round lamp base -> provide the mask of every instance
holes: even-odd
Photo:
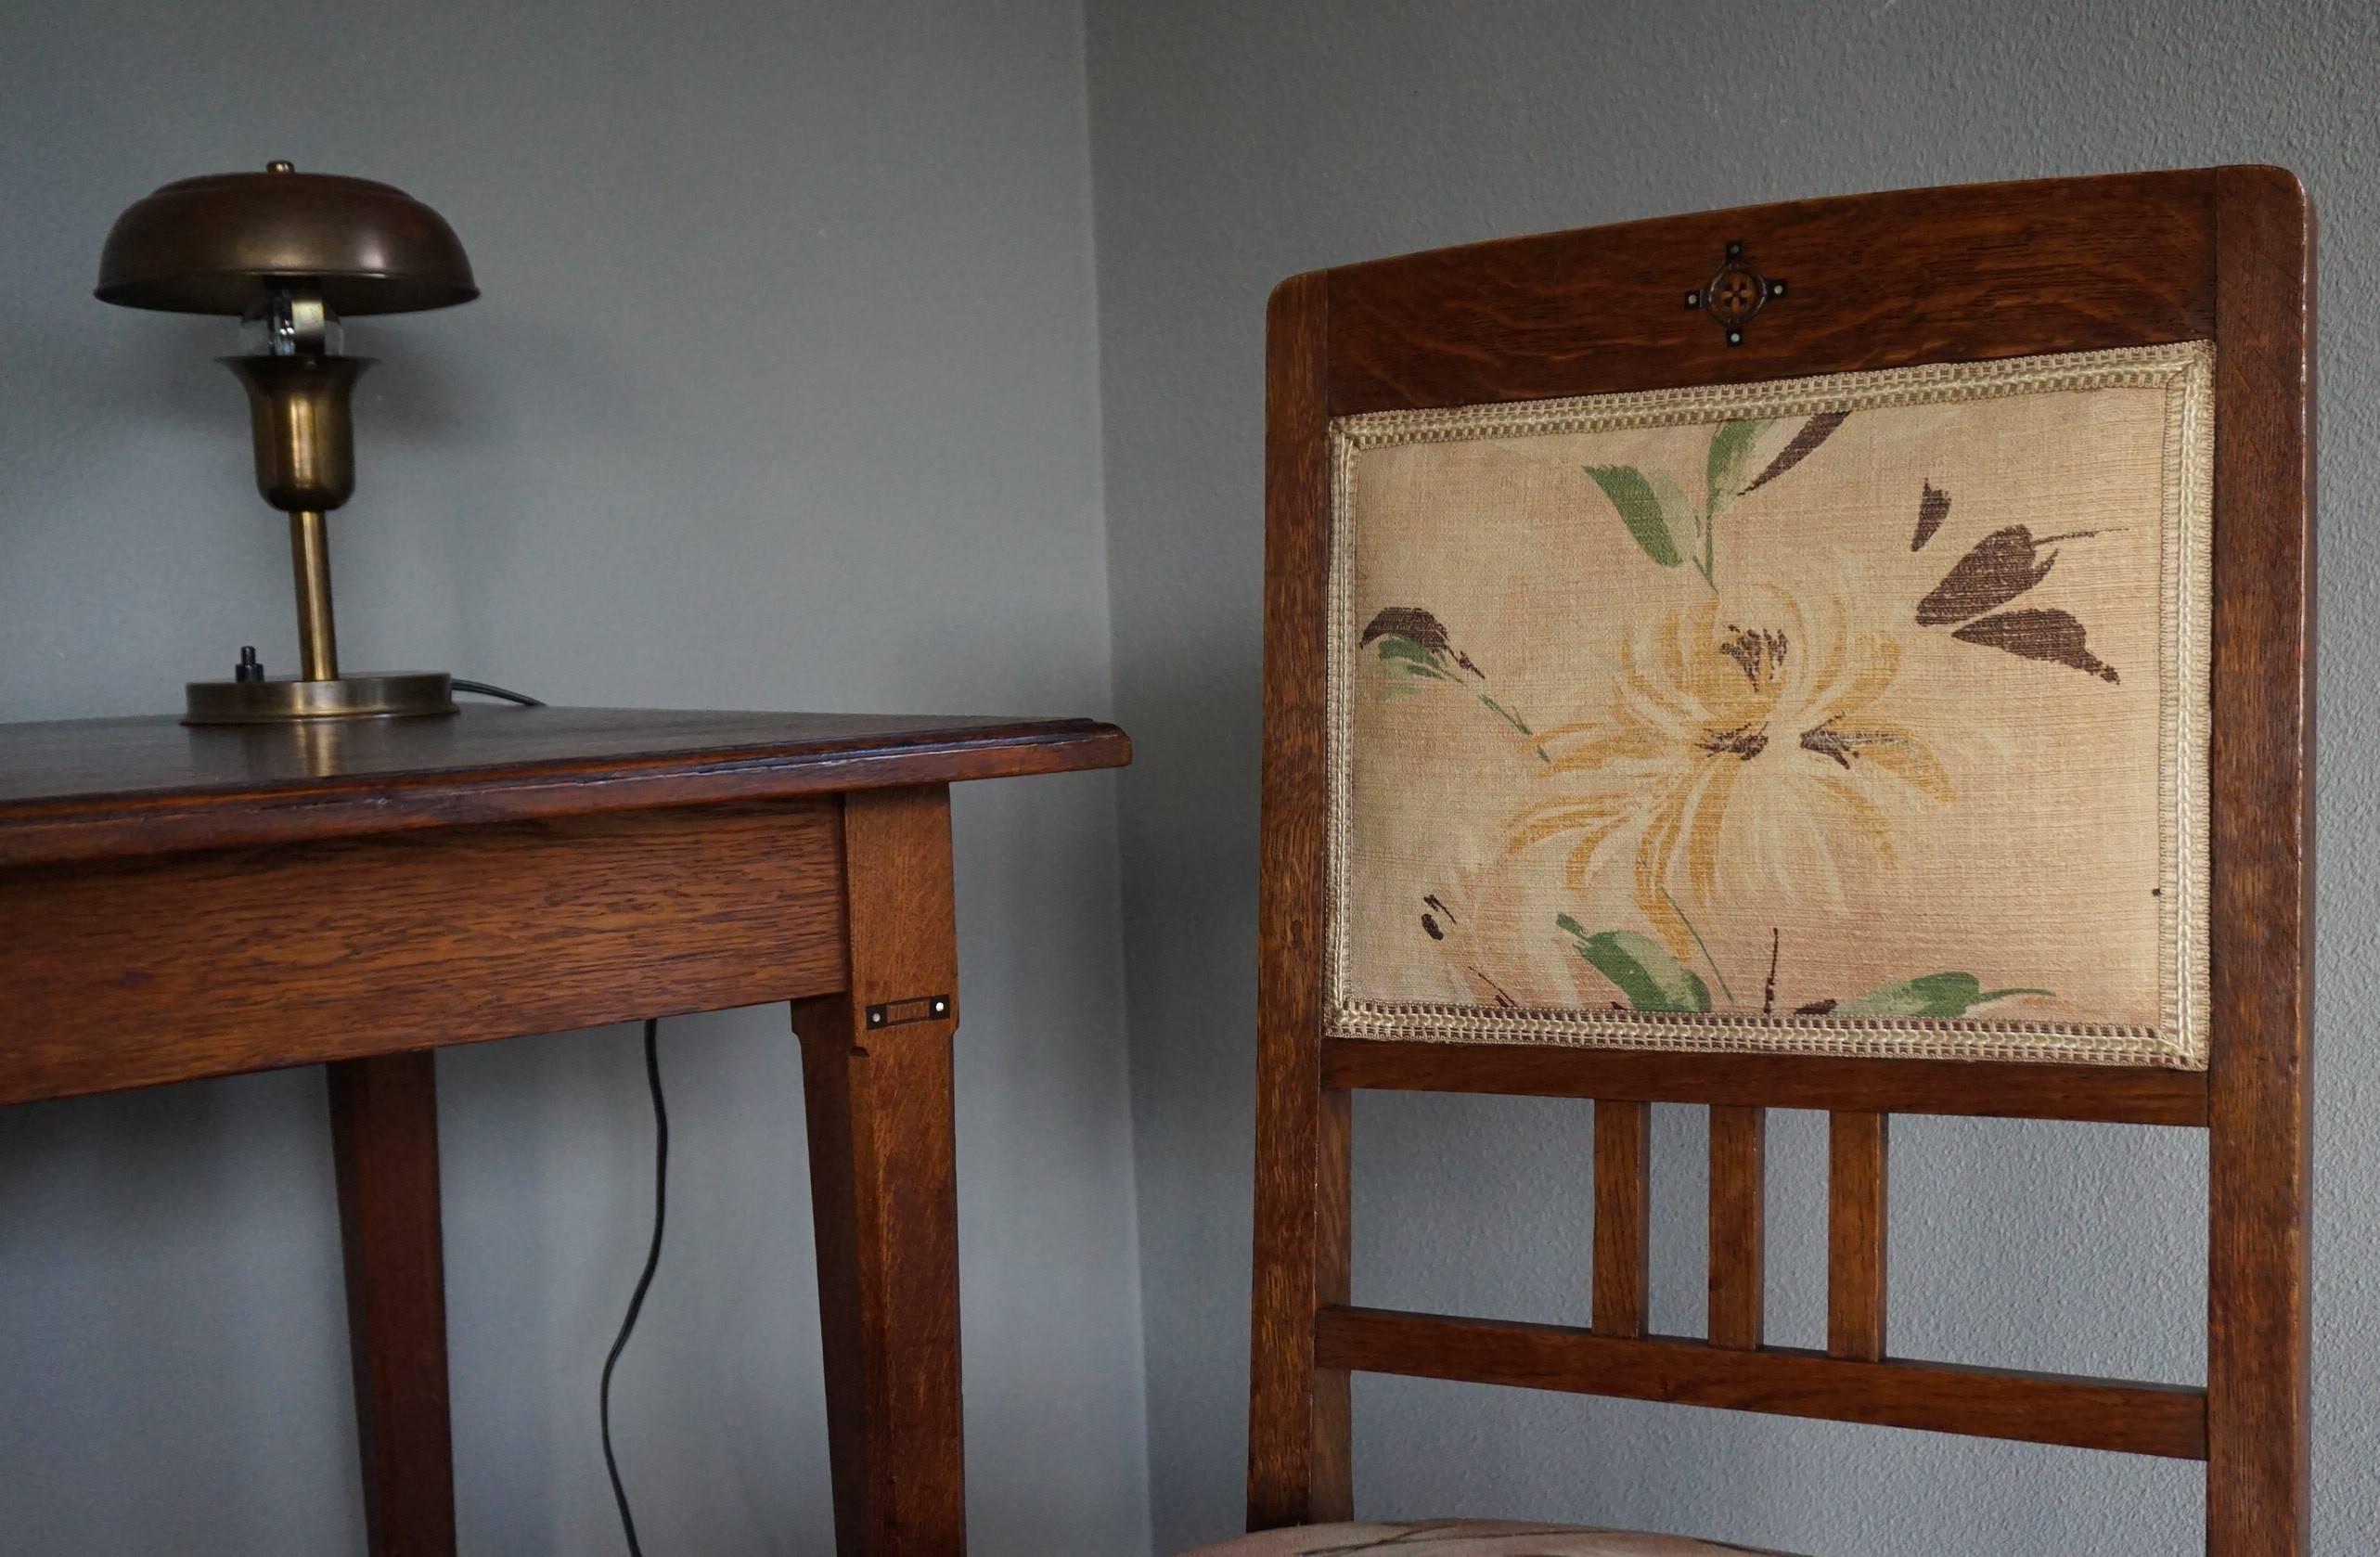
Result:
[[[450,714],[457,712],[449,674],[441,672],[364,673],[322,681],[282,677],[249,681],[228,680],[194,681],[186,686],[186,725],[209,726]]]

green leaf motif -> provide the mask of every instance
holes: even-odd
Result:
[[[1482,692],[1479,696],[1479,702],[1512,727],[1517,732],[1524,736],[1533,737],[1534,733],[1524,720]]]
[[[1380,658],[1383,665],[1402,668],[1409,675],[1446,680],[1457,680],[1440,665],[1437,655],[1425,646],[1400,636],[1387,635],[1377,639]]]
[[[1679,539],[1694,519],[1681,489],[1665,473],[1650,475],[1632,466],[1592,466],[1585,469],[1616,509],[1625,526],[1648,556],[1662,567],[1676,567],[1684,560]]]
[[[1757,418],[1723,423],[1713,436],[1707,457],[1707,511],[1714,515],[1741,493],[1745,478],[1744,470],[1755,441],[1773,424],[1770,418]]]
[[[1833,1014],[1842,1016],[1947,1019],[1962,1017],[1976,1007],[2018,995],[2052,995],[2052,991],[2037,988],[2014,987],[1986,991],[1972,972],[1938,972],[1879,987],[1835,1007]]]
[[[1577,921],[1567,915],[1557,915],[1557,925],[1576,939],[1580,955],[1626,996],[1631,1008],[1638,1011],[1709,1012],[1711,997],[1705,983],[1651,937],[1630,931],[1608,931],[1589,934]]]

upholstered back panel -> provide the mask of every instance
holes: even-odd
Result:
[[[1340,1035],[1655,1048],[2086,1061],[2198,1068],[2206,1062],[2206,863],[2212,346],[2195,343],[1639,394],[1345,417],[1332,422],[1330,1024]]]

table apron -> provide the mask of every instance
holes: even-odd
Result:
[[[4,1104],[836,993],[849,984],[841,796],[579,817],[122,860],[0,869],[0,1098]]]

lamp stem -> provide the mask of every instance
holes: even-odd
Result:
[[[339,678],[326,517],[320,510],[293,510],[289,515],[290,534],[302,678],[309,681],[328,681]]]

